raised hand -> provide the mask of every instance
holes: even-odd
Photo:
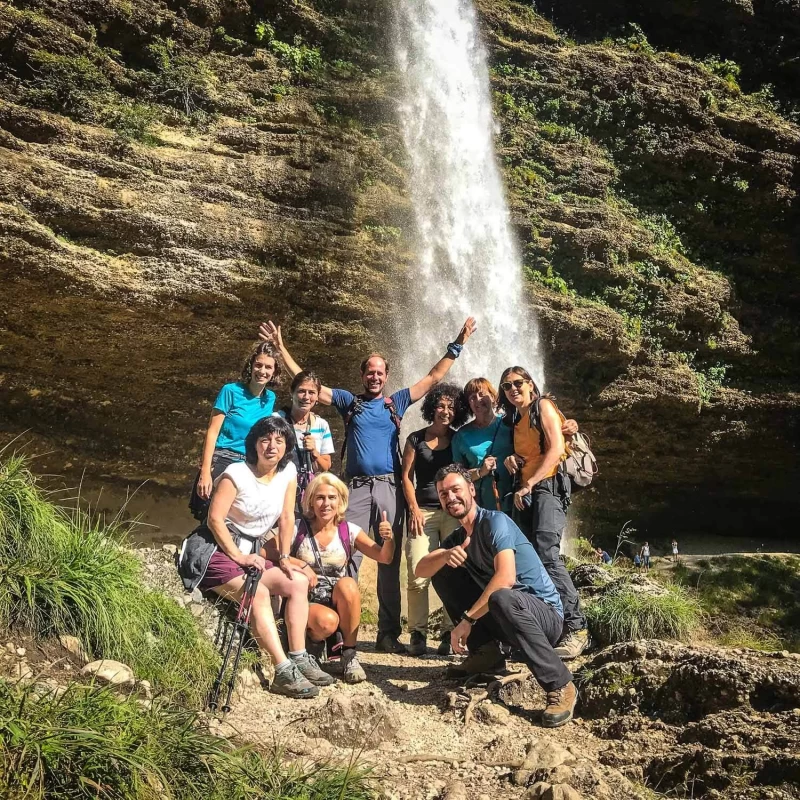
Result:
[[[392,526],[387,517],[387,513],[384,509],[382,513],[382,518],[379,524],[379,534],[384,541],[391,540],[394,538]]]
[[[447,561],[447,565],[453,568],[457,568],[461,566],[466,562],[468,556],[466,549],[469,545],[471,540],[471,536],[467,536],[462,544],[454,547],[449,550],[449,556]]]
[[[271,343],[279,349],[283,349],[283,344],[281,330],[280,326],[276,326],[271,320],[259,326],[258,335],[260,340]]]
[[[474,317],[470,316],[464,324],[455,341],[455,343],[463,346],[474,332],[477,330],[477,323]]]

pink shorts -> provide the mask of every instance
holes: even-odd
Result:
[[[216,550],[210,560],[205,574],[199,585],[200,590],[211,589],[226,583],[239,576],[244,576],[245,572],[243,568],[238,565],[220,550]],[[266,568],[269,569],[275,566],[271,561],[266,560]]]

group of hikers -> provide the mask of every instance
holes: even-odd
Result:
[[[371,353],[360,363],[361,394],[322,385],[315,373],[303,370],[287,350],[280,327],[268,322],[259,326],[259,343],[245,363],[240,381],[223,386],[214,404],[190,505],[200,524],[183,543],[178,567],[187,590],[198,588],[235,601],[240,600],[248,570],[262,573],[252,605],[251,633],[276,666],[271,691],[298,698],[314,697],[335,679],[331,674],[337,663],[343,680],[354,684],[367,678],[356,654],[361,605],[357,574],[364,555],[377,561],[377,651],[421,655],[427,651],[430,584],[441,599],[445,613],[439,655],[470,653],[465,660],[448,668],[449,678],[502,670],[508,655],[515,651],[547,694],[543,725],[555,728],[571,720],[577,694],[565,661],[577,657],[589,643],[579,596],[559,555],[571,493],[570,479],[563,468],[568,438],[578,431],[520,365],[504,369],[497,388],[484,376],[469,381],[463,389],[442,381],[477,327],[470,317],[430,371],[411,386],[385,395],[390,366],[383,354]],[[327,421],[313,412],[317,404],[334,405],[344,421],[343,480],[329,472],[334,444]],[[407,533],[409,647],[402,644],[400,566],[404,527]],[[409,407],[420,400],[425,427],[409,434],[400,453],[400,421]],[[285,371],[291,376],[291,406],[276,411],[275,388]],[[275,614],[281,615],[286,632],[280,636]]]

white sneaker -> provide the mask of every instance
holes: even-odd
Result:
[[[343,676],[343,680],[347,683],[353,684],[365,681],[366,677],[365,671],[360,664],[355,650],[345,652],[342,656],[341,661]]]

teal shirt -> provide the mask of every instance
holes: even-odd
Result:
[[[458,430],[452,440],[453,461],[463,464],[469,468],[477,468],[488,455],[496,456],[497,463],[498,488],[503,505],[503,510],[510,514],[512,503],[512,497],[506,497],[512,490],[512,479],[504,465],[504,460],[513,453],[513,430],[503,423],[503,418],[499,416],[491,424],[484,428],[480,428],[471,423]],[[480,507],[496,511],[496,504],[490,475],[476,483],[476,498]]]
[[[227,449],[245,455],[245,438],[254,424],[263,418],[273,414],[276,396],[271,390],[265,389],[260,396],[254,396],[246,385],[240,382],[223,385],[214,403],[214,409],[223,413],[225,418],[216,443],[216,449]]]

